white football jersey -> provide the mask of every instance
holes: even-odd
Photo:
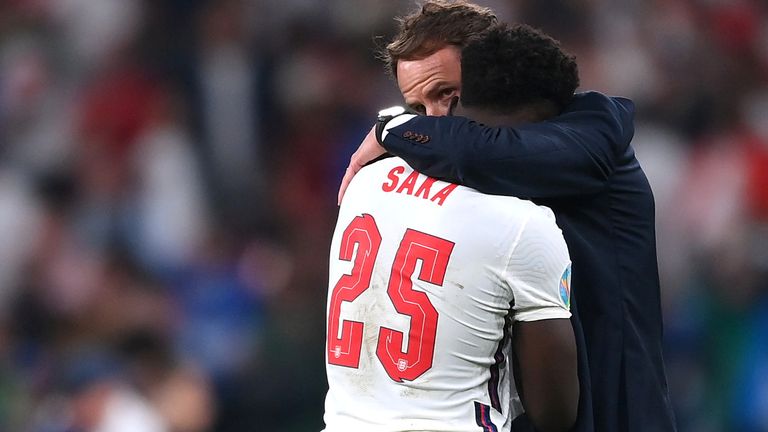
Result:
[[[325,432],[466,431],[509,431],[512,420],[523,411],[514,386],[509,358],[511,322],[569,318],[570,261],[567,248],[551,210],[513,197],[484,195],[472,189],[432,179],[411,169],[401,158],[388,158],[361,169],[349,186],[341,206],[331,246],[327,311],[326,369],[329,386],[325,404]]]

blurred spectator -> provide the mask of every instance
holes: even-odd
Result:
[[[373,53],[394,30],[393,16],[413,8],[413,1],[335,0],[13,0],[0,3],[0,257],[0,430],[52,432],[320,430],[325,386],[323,359],[328,245],[336,212],[335,193],[348,157],[371,126],[376,110],[402,100]],[[637,105],[636,149],[655,191],[670,387],[681,431],[768,431],[768,187],[768,5],[757,0],[480,1],[498,11],[502,19],[528,22],[559,38],[578,57],[583,87],[632,97]]]
[[[241,0],[225,0],[208,3],[200,9],[197,18],[197,41],[191,73],[192,79],[191,91],[195,105],[195,119],[200,122],[196,129],[202,140],[202,158],[208,172],[208,179],[218,216],[226,223],[235,224],[238,229],[251,226],[254,221],[267,214],[264,203],[265,184],[264,141],[264,128],[269,117],[267,102],[269,98],[267,60],[261,55],[265,47],[247,24],[246,2]]]
[[[180,268],[192,258],[192,252],[199,249],[209,229],[209,213],[198,161],[193,152],[192,142],[180,119],[178,98],[166,93],[154,106],[147,128],[137,141],[137,148],[134,156],[136,187],[132,201],[136,226],[133,236],[139,254],[146,265],[158,271]]]
[[[120,375],[118,362],[107,353],[96,351],[82,351],[74,354],[62,369],[61,393],[44,399],[33,426],[33,430],[66,432],[71,431],[124,432],[140,430],[151,432],[164,432],[168,430],[162,419],[148,401],[129,386]]]
[[[40,213],[36,204],[31,198],[32,193],[27,185],[12,173],[7,172],[0,168],[0,236],[3,240],[0,244],[0,323],[4,320],[9,312],[9,303],[15,294],[13,290],[23,276],[24,265],[33,252],[33,242],[39,228]]]

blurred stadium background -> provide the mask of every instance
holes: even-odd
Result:
[[[16,432],[217,431],[317,431],[321,426],[325,382],[323,358],[327,255],[336,212],[335,196],[346,163],[380,108],[400,102],[396,88],[374,57],[375,35],[390,36],[394,30],[393,17],[414,7],[410,0],[2,0],[0,10],[0,430]],[[583,88],[630,96],[638,105],[635,146],[656,193],[668,374],[680,431],[768,431],[768,2],[755,0],[479,0],[506,20],[527,22],[555,36],[579,58]]]

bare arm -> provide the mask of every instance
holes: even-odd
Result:
[[[519,368],[520,386],[519,390],[523,404],[531,422],[540,432],[556,432],[570,430],[576,419],[579,395],[579,385],[577,375],[576,349],[572,327],[568,319],[550,319],[541,321],[516,322],[513,327],[513,342]]]

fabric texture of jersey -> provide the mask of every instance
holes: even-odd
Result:
[[[350,347],[326,346],[326,365],[329,388],[325,405],[326,432],[469,431],[497,430],[506,432],[523,409],[515,392],[509,360],[511,320],[526,321],[569,318],[568,295],[570,261],[566,244],[550,209],[517,198],[482,194],[472,189],[440,182],[415,172],[400,158],[388,158],[367,166],[354,177],[341,206],[330,252],[328,314],[330,328],[336,328],[336,337],[353,323],[363,323],[358,365],[333,365],[334,358]],[[425,260],[417,260],[411,279],[415,293],[425,293],[437,316],[433,351],[426,347],[420,356],[432,356],[431,367],[414,379],[393,380],[383,365],[388,361],[407,369],[408,363],[379,353],[383,331],[394,330],[403,333],[402,347],[405,351],[418,320],[396,308],[391,280],[403,265],[395,265],[399,252],[405,256],[412,251],[406,233],[435,238],[450,251],[441,285],[424,281],[440,269],[438,264],[424,277]],[[351,225],[365,220],[365,241],[379,241],[371,231],[378,231],[380,240],[368,288],[361,289],[354,299],[338,303],[341,278],[354,273],[355,257],[340,260],[340,252]],[[415,315],[422,313],[426,303],[422,298]],[[355,253],[363,253],[363,246],[357,243]]]

